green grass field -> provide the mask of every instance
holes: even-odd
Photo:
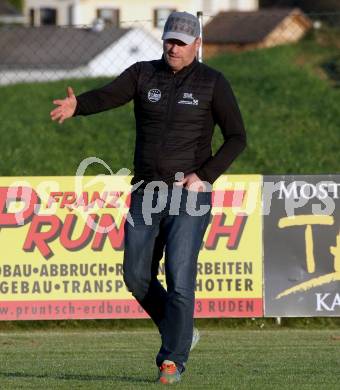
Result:
[[[0,333],[1,354],[0,359],[0,389],[135,389],[158,388],[163,385],[155,384],[156,370],[154,363],[154,356],[159,346],[159,338],[155,330],[110,330],[8,332]],[[201,341],[192,353],[182,381],[177,387],[185,389],[293,389],[334,390],[339,388],[340,356],[340,331],[329,330],[212,330],[201,330]]]

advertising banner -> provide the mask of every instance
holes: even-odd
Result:
[[[265,316],[340,316],[340,175],[290,175],[288,176],[264,176],[263,193],[264,232]]]
[[[206,233],[204,241],[199,257],[198,271],[196,289],[196,317],[255,317],[263,315],[262,306],[262,230],[261,197],[262,177],[258,175],[226,175],[219,178],[214,184],[212,218]]]
[[[124,246],[124,231],[130,200],[130,176],[40,177],[0,177],[0,320],[53,319],[142,318],[147,316],[126,288],[123,280],[122,265]],[[196,305],[195,316],[200,317],[249,317],[262,316],[262,268],[261,175],[221,176],[214,186],[212,218],[204,239],[199,257],[196,293]],[[164,283],[164,262],[160,266],[159,279]]]

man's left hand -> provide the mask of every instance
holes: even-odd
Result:
[[[185,175],[183,179],[179,181],[175,182],[175,185],[180,186],[182,186],[189,190],[194,191],[200,192],[206,190],[206,186],[202,180],[194,173],[190,173],[190,174]]]

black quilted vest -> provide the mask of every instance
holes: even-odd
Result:
[[[219,73],[205,65],[196,61],[174,74],[165,61],[161,60],[140,63],[140,68],[137,91],[134,100],[136,123],[136,139],[134,161],[134,177],[130,183],[134,184],[140,180],[147,182],[154,180],[162,180],[168,183],[175,182],[175,172],[192,173],[211,157],[211,141],[214,124],[211,107],[214,86]]]

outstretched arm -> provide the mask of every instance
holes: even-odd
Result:
[[[136,63],[127,69],[111,82],[100,88],[89,91],[79,95],[76,97],[77,105],[74,115],[90,115],[123,105],[133,99],[136,93],[139,70],[139,63]]]
[[[124,104],[133,99],[136,91],[138,75],[139,64],[137,63],[127,69],[111,82],[100,88],[89,91],[79,95],[75,96],[71,87],[68,87],[67,92],[67,97],[64,99],[58,99],[52,102],[59,107],[51,111],[50,115],[52,120],[61,123],[66,119],[78,115],[88,115],[93,114],[117,107]]]

